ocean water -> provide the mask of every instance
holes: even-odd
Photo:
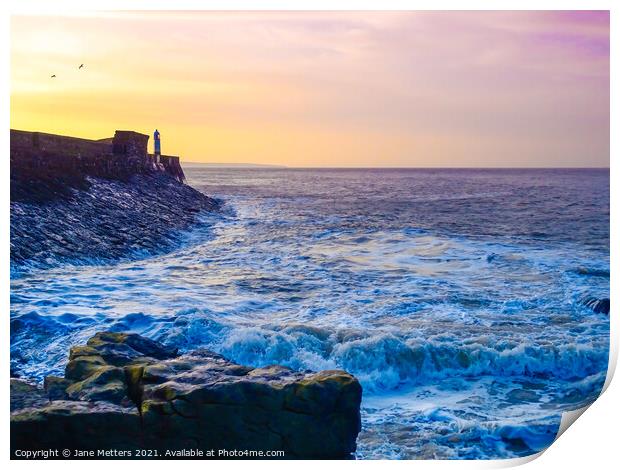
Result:
[[[260,366],[275,363],[301,369],[343,368],[357,376],[363,385],[362,427],[356,458],[504,458],[528,455],[549,446],[556,434],[562,412],[583,406],[597,398],[606,377],[609,343],[609,318],[582,305],[585,298],[609,298],[609,170],[354,170],[220,169],[187,165],[188,183],[224,203],[222,213],[204,215],[200,225],[183,235],[183,240],[173,253],[107,266],[67,266],[15,276],[11,282],[11,349],[13,370],[36,381],[51,373],[62,374],[69,348],[103,329],[133,331],[187,350],[204,345],[242,364]]]

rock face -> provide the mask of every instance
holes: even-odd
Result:
[[[39,396],[34,402],[11,396],[17,405],[11,416],[11,449],[65,448],[86,450],[115,449],[156,449],[159,457],[166,457],[166,452],[191,449],[214,450],[216,459],[220,449],[233,450],[284,451],[284,458],[349,458],[356,447],[356,439],[360,429],[361,386],[354,377],[344,371],[325,371],[317,373],[302,373],[278,366],[251,368],[237,365],[210,351],[202,350],[179,356],[175,351],[138,335],[106,332],[93,336],[86,345],[72,348],[64,377],[46,377],[45,388],[51,402],[42,406]],[[16,394],[34,395],[33,390],[21,386],[16,388]]]
[[[162,173],[149,175],[137,175],[126,181],[95,179],[85,180],[86,186],[78,188],[57,182],[53,185],[12,182],[12,190],[22,196],[11,200],[11,268],[34,266],[43,268],[65,264],[97,264],[164,253],[177,247],[183,231],[198,223],[200,214],[217,210],[219,206],[217,202],[187,185],[180,183],[168,175]]]

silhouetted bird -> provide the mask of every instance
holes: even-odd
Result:
[[[54,73],[53,76],[52,74],[50,78],[55,78],[56,76]]]
[[[82,69],[84,66],[84,64],[81,64],[78,68],[78,69]]]

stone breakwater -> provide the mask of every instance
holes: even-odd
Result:
[[[181,232],[196,222],[199,213],[216,209],[218,204],[213,200],[184,184],[185,177],[177,156],[148,154],[147,147],[149,136],[132,131],[116,131],[113,137],[95,140],[11,129],[10,147],[11,179],[11,271],[17,272],[30,267],[50,267],[65,264],[94,264],[127,258],[136,258],[164,252],[175,246]]]
[[[216,210],[219,203],[164,173],[136,174],[127,181],[92,178],[86,178],[82,187],[69,186],[57,181],[52,184],[32,184],[22,181],[12,181],[13,189],[18,195],[11,200],[11,259],[12,269],[17,270],[31,266],[44,268],[66,264],[84,264],[103,263],[121,259],[131,259],[169,251],[177,245],[183,231],[198,222],[200,214]]]
[[[113,137],[96,140],[60,135],[11,129],[10,134],[11,179],[48,184],[60,181],[76,184],[88,176],[92,177],[114,179],[127,179],[134,175],[157,172],[165,173],[182,182],[186,179],[178,156],[148,154],[147,147],[149,136],[138,132],[117,130]]]
[[[239,365],[203,348],[184,355],[178,355],[177,351],[135,334],[101,332],[89,339],[86,345],[71,348],[64,378],[49,376],[45,379],[44,390],[16,379],[11,381],[11,452],[53,448],[86,451],[151,449],[160,457],[170,452],[192,449],[229,449],[285,452],[283,458],[296,459],[350,458],[356,447],[356,439],[361,427],[360,412],[362,388],[354,377],[344,371],[296,372],[281,366],[254,368]]]

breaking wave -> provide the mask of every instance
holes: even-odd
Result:
[[[14,318],[10,323],[15,350],[32,350],[34,344],[23,344],[50,340],[58,348],[56,341],[71,338],[74,331],[84,338],[103,328],[115,331],[134,331],[183,350],[208,347],[241,364],[256,366],[278,364],[301,370],[317,370],[341,368],[355,375],[363,384],[365,393],[379,393],[409,385],[431,383],[443,378],[455,377],[470,378],[486,376],[503,377],[530,377],[566,380],[580,380],[607,369],[608,351],[605,345],[593,343],[577,343],[533,345],[513,340],[495,341],[489,337],[481,336],[465,342],[461,338],[442,334],[433,339],[407,338],[390,332],[371,334],[360,330],[346,329],[333,332],[326,328],[295,324],[273,327],[240,327],[209,319],[198,310],[193,309],[171,317],[154,317],[142,314],[131,314],[111,322],[68,314],[60,317],[52,318],[31,313]]]

